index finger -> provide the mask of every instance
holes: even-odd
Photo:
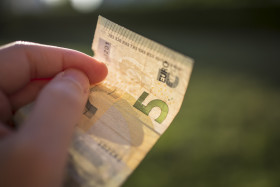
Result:
[[[105,78],[107,74],[107,70],[106,65],[83,53],[70,49],[63,48],[52,46],[39,44],[28,42],[16,42],[4,46],[0,48],[0,88],[7,94],[11,94],[22,88],[27,84],[33,79],[50,78],[54,76],[58,73],[64,70],[69,68],[73,68],[78,69],[82,71],[87,75],[92,85],[101,81]]]

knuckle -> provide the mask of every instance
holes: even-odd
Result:
[[[48,152],[46,148],[40,145],[31,138],[23,137],[22,137],[15,143],[17,143],[14,147],[13,152],[14,156],[15,156],[19,158],[25,162],[28,162],[26,163],[32,162],[33,165],[40,165],[40,167],[42,166],[47,167],[51,161],[52,161],[53,157],[52,153]]]
[[[17,144],[13,147],[14,149],[14,153],[22,158],[29,158],[36,157],[40,158],[42,154],[43,156],[42,148],[35,146],[34,142],[31,141],[30,138],[23,137],[19,137],[21,138],[15,143]]]

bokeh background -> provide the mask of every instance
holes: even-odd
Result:
[[[182,108],[172,124],[147,156],[123,186],[149,186],[154,187],[177,186],[206,187],[210,186],[245,187],[280,187],[280,83],[280,0],[24,0],[0,0],[0,45],[17,40],[24,40],[76,49],[91,55],[91,45],[97,19],[99,14],[127,28],[191,57],[195,60],[194,69]]]

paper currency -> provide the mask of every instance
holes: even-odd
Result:
[[[178,112],[183,100],[192,70],[193,63],[191,59],[126,29],[100,16],[99,17],[92,46],[95,58],[106,63],[109,71],[108,76],[102,84],[92,87],[88,102],[87,102],[83,116],[76,128],[72,145],[69,150],[69,154],[70,160],[68,164],[67,175],[65,186],[82,186],[86,187],[93,186],[120,186],[138,165],[155,143],[161,135],[168,127]],[[29,109],[27,107],[20,110],[15,117],[15,121],[22,121]]]

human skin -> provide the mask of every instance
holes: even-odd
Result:
[[[89,86],[100,82],[107,76],[107,69],[104,64],[87,55],[77,51],[69,49],[50,46],[27,42],[16,42],[0,47],[0,187],[12,187],[16,186],[27,187],[54,187],[61,186],[63,182],[64,172],[67,159],[67,151],[75,125],[78,121],[81,115],[89,93]],[[14,111],[27,104],[35,99],[33,110],[25,122],[20,125],[18,129],[11,128],[8,124]]]

